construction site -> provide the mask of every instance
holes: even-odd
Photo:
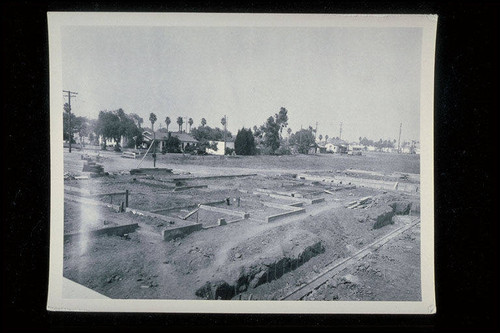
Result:
[[[420,183],[418,155],[378,154],[358,156],[271,156],[257,157],[235,156],[188,156],[169,154],[160,157],[155,166],[148,156],[139,164],[140,159],[112,152],[72,152],[64,151],[64,277],[109,298],[121,299],[251,300],[382,301],[421,301],[420,234]]]

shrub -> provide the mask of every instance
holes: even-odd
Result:
[[[182,150],[180,150],[180,146],[181,142],[180,141],[177,137],[172,136],[165,141],[164,140],[164,144],[162,148],[162,154],[169,153],[178,153]]]
[[[243,128],[238,131],[234,144],[235,145],[235,149],[236,154],[241,155],[255,155],[256,151],[256,146],[254,137],[251,130]]]
[[[284,146],[280,146],[275,152],[276,155],[291,155],[291,151],[289,147]]]

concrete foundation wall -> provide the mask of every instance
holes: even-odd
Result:
[[[241,212],[236,211],[222,208],[209,206],[205,205],[200,205],[200,209],[208,210],[209,211],[221,213],[229,215],[236,216],[243,218],[249,218],[249,213]]]
[[[94,230],[87,233],[82,233],[64,234],[64,241],[69,240],[74,240],[79,238],[83,236],[89,236],[94,237],[104,235],[116,235],[121,236],[128,233],[134,232],[138,227],[138,223],[125,225],[110,227]]]
[[[343,185],[355,184],[353,185],[368,187],[377,189],[390,190],[401,191],[411,193],[419,193],[420,189],[420,184],[414,184],[397,182],[377,180],[362,178],[349,177],[345,176],[327,177],[315,176],[302,174],[299,178],[307,180],[316,181],[321,181],[329,183],[340,184],[341,181]]]
[[[162,168],[140,168],[136,169],[131,169],[130,172],[131,175],[136,174],[159,174],[157,173],[163,174],[167,174],[172,173],[172,169]]]
[[[326,201],[325,200],[324,198],[317,198],[309,200],[310,202],[310,204],[316,204],[322,202]]]
[[[173,181],[183,181],[192,180],[211,179],[230,178],[236,178],[253,176],[257,176],[257,174],[253,173],[255,174],[246,174],[226,175],[206,176],[187,177],[173,178]]]
[[[151,211],[152,213],[165,212],[173,210],[188,209],[190,209],[198,206],[198,204],[190,204],[192,205],[180,206],[165,208],[154,210]],[[225,200],[220,200],[218,201],[209,202],[205,203],[202,203],[202,205],[206,205],[206,206],[210,205],[221,204],[225,203]]]
[[[111,208],[118,212],[120,210],[120,206],[95,200],[72,195],[65,193],[64,198],[64,199],[69,201],[98,206],[101,206]]]
[[[180,191],[192,189],[199,188],[208,188],[208,185],[194,185],[190,186],[182,186],[176,187],[172,190],[175,191]]]
[[[267,223],[273,222],[281,219],[284,218],[291,216],[305,213],[305,209],[301,208],[303,209],[299,209],[282,213],[280,214],[272,215],[267,217],[266,220]]]
[[[202,225],[203,224],[200,223],[196,224],[185,226],[163,230],[162,235],[164,240],[167,241],[177,238],[180,238],[197,231],[202,230]]]
[[[299,210],[301,209],[294,206],[274,203],[268,202],[262,202],[263,205],[268,207],[280,209],[288,211],[292,211]]]

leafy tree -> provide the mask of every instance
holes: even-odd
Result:
[[[212,128],[209,126],[202,126],[204,127],[200,127],[196,128],[196,127],[192,128],[191,133],[191,134],[196,140],[201,141],[205,140],[208,141],[222,141],[224,137],[224,135],[223,131],[219,128]],[[232,138],[232,136],[231,132],[227,131],[226,133],[226,137],[231,138]]]
[[[189,130],[191,133],[191,127],[194,122],[192,118],[189,118],[188,122],[189,126]]]
[[[275,119],[275,121],[279,128],[280,140],[282,137],[282,129],[288,126],[288,122],[287,109],[283,107],[281,107],[279,113],[275,114],[276,121]]]
[[[142,132],[136,124],[135,120],[134,120],[133,116],[127,115],[120,107],[116,112],[120,122],[120,136],[127,138],[128,147],[134,147],[137,141],[142,141]]]
[[[266,123],[262,126],[262,130],[264,133],[264,140],[263,142],[265,147],[269,148],[271,155],[280,147],[280,124],[276,123],[275,118],[271,116],[267,119]]]
[[[71,142],[74,142],[73,137],[74,132],[72,124],[73,124],[75,117],[75,115],[70,113],[71,109],[69,103],[65,103],[63,107],[64,112],[63,115],[63,136],[64,140],[71,140]],[[71,126],[71,131],[70,129]]]
[[[83,142],[83,138],[89,136],[93,130],[91,127],[90,121],[85,117],[78,117],[71,113],[71,129],[69,128],[70,124],[69,119],[69,113],[63,113],[63,139],[68,141],[71,137],[71,143],[76,143],[74,136],[75,132],[79,135],[81,145]]]
[[[309,149],[311,145],[315,145],[315,138],[312,130],[310,129],[302,129],[291,135],[290,140],[290,144],[295,145],[296,145],[299,153],[304,154],[308,154]]]
[[[93,124],[83,120],[86,125],[82,125],[81,129],[83,135],[85,131],[90,130],[85,127],[91,127],[95,133],[102,136],[104,140],[103,150],[105,149],[107,140],[113,139],[116,143],[115,150],[119,150],[119,143],[122,136],[128,139],[129,146],[133,147],[138,142],[142,142],[142,132],[137,126],[133,117],[126,114],[121,108],[115,111],[100,111],[97,121]]]
[[[106,149],[106,141],[114,139],[118,143],[121,137],[120,128],[120,120],[118,116],[115,112],[111,111],[100,111],[96,125],[96,133],[102,136],[104,141],[103,145],[103,149]]]
[[[226,117],[223,117],[221,120],[221,123],[224,127],[226,124]]]
[[[177,153],[181,152],[180,146],[181,144],[181,140],[174,136],[170,136],[167,140],[164,141],[164,144],[162,148],[162,154],[169,153]]]
[[[182,130],[182,126],[184,122],[182,117],[179,116],[177,119],[177,123],[179,127],[179,131],[181,134]]]
[[[76,131],[74,126],[76,117],[74,114],[70,114],[69,112],[64,112],[63,115],[63,138],[65,141],[70,139],[70,137],[73,141],[74,144],[73,135]],[[69,120],[71,116],[71,131],[70,128],[70,122]]]
[[[206,119],[204,118],[202,118],[201,121],[201,126],[204,127],[207,123]]]
[[[167,131],[168,133],[168,128],[171,123],[171,121],[170,117],[167,116],[165,119],[165,122],[167,126]]]
[[[83,145],[83,140],[86,136],[87,138],[91,132],[90,124],[88,119],[85,117],[76,117],[74,124],[74,128],[77,133],[78,133],[80,140],[80,144]]]
[[[292,129],[289,127],[287,130],[287,131],[289,138],[292,132]]]
[[[360,140],[360,144],[366,146],[374,146],[379,149],[384,148],[394,148],[396,141],[394,140],[386,140],[378,139],[380,140],[376,142],[365,137],[364,137]]]
[[[323,139],[323,135],[321,134],[318,136],[320,141]]]
[[[256,151],[256,146],[255,142],[254,137],[251,130],[243,128],[237,132],[237,134],[234,142],[235,148],[234,148],[237,155],[255,155]]]
[[[254,137],[261,139],[262,139],[263,133],[261,129],[262,128],[259,128],[255,125],[253,128],[253,133]]]
[[[134,113],[130,113],[129,116],[135,123],[138,128],[141,128],[142,123],[144,122],[143,118],[138,115]]]
[[[222,141],[224,137],[223,129],[217,128],[212,128],[209,126],[201,126],[197,128],[192,128],[191,134],[195,139],[199,141],[198,147],[201,152],[207,149],[205,148],[210,148],[217,151],[217,143],[210,144],[210,141]],[[227,131],[225,137],[232,138],[231,132]]]

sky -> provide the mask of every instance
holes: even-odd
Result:
[[[177,130],[177,116],[193,118],[195,127],[200,125],[201,118],[205,118],[210,127],[222,127],[220,119],[227,115],[228,130],[235,134],[242,127],[260,126],[283,107],[288,110],[289,126],[294,131],[311,126],[324,136],[339,137],[342,122],[342,139],[357,141],[360,136],[375,140],[397,139],[402,122],[402,140],[419,140],[421,50],[422,30],[418,28],[296,27],[146,27],[64,26],[62,33],[62,65],[64,90],[78,91],[78,96],[71,100],[74,115],[97,118],[99,111],[122,109],[127,113],[136,113],[144,119],[144,126],[148,126],[149,113],[155,113],[163,128],[168,115],[173,122],[168,129]]]

